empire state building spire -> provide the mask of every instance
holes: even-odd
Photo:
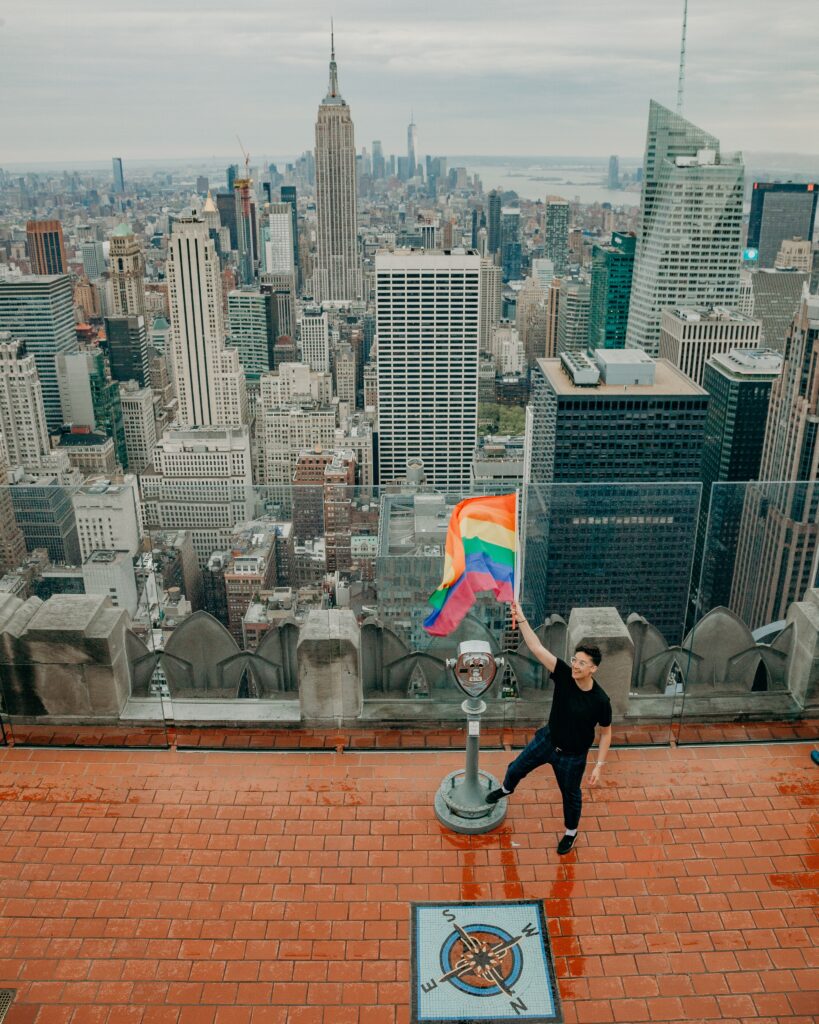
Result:
[[[318,226],[317,265],[315,271],[313,289],[315,297],[321,302],[346,303],[359,298],[362,293],[362,278],[358,252],[356,186],[356,158],[353,123],[350,109],[339,93],[332,26],[329,90],[319,108],[316,126],[316,201]]]
[[[344,105],[344,101],[340,94],[338,83],[337,64],[335,59],[334,36],[333,23],[331,19],[331,55],[329,69],[329,84],[328,93],[324,100],[324,104],[337,104]]]

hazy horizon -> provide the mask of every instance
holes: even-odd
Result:
[[[419,154],[472,153],[477,140],[493,140],[494,157],[543,151],[582,153],[592,145],[599,152],[642,154],[649,100],[675,107],[683,0],[586,0],[580,17],[572,0],[552,0],[547,12],[537,0],[517,0],[502,13],[489,0],[453,0],[446,6],[422,0],[409,8],[366,0],[348,0],[342,12],[321,0],[273,10],[267,0],[244,0],[233,10],[216,0],[141,0],[139,7],[112,0],[43,0],[37,5],[8,7],[0,21],[0,88],[5,96],[2,166],[105,161],[115,154],[132,163],[174,150],[184,159],[214,159],[201,151],[203,138],[238,161],[237,133],[251,154],[301,152],[312,147],[316,109],[326,91],[330,18],[334,13],[340,90],[352,109],[358,149],[380,138],[387,152],[404,153],[410,111],[415,111]],[[723,0],[717,5],[689,0],[685,116],[719,138],[724,149],[799,153],[801,141],[819,136],[819,74],[811,25],[815,24],[815,0],[794,0],[774,8],[765,0]]]

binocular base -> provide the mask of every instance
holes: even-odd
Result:
[[[447,775],[443,780],[435,797],[434,808],[439,822],[453,831],[463,834],[481,834],[491,831],[500,825],[505,818],[508,802],[505,797],[494,804],[486,804],[485,799],[486,794],[500,785],[496,778],[484,770],[478,770],[477,786],[467,784],[465,769],[461,769]]]

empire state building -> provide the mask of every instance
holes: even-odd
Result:
[[[344,303],[360,298],[362,294],[362,278],[357,245],[356,156],[354,138],[354,129],[349,107],[339,92],[334,46],[332,42],[328,93],[319,107],[316,125],[316,198],[318,225],[318,256],[314,285],[317,301]]]

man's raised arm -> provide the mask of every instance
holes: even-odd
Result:
[[[541,643],[536,634],[524,616],[519,604],[512,602],[512,610],[522,637],[533,656],[545,666],[549,672],[553,671],[557,662],[557,657]]]

